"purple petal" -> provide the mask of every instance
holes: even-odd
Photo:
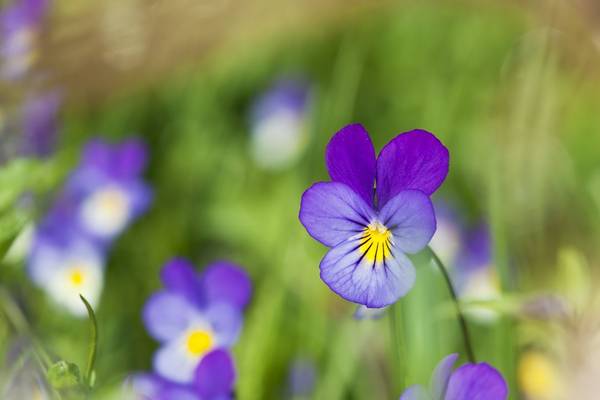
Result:
[[[202,284],[204,299],[208,304],[213,302],[218,303],[227,303],[237,307],[242,308],[246,306],[250,300],[252,291],[252,284],[250,279],[246,272],[240,267],[232,263],[221,261],[208,266],[203,273],[202,278]]]
[[[150,335],[157,340],[164,341],[175,338],[182,334],[188,327],[190,323],[197,315],[197,311],[180,295],[163,291],[155,294],[150,298],[145,305],[142,313],[145,326]]]
[[[196,388],[202,399],[208,400],[218,398],[225,396],[232,392],[236,376],[234,362],[230,354],[226,350],[218,349],[204,356],[195,372],[195,376],[194,383]]]
[[[466,364],[456,370],[452,375],[449,382],[445,400],[506,400],[508,397],[508,387],[502,375],[495,369],[488,364],[484,363],[478,364]]]
[[[380,212],[379,219],[386,227],[392,231],[395,244],[399,249],[406,253],[414,254],[424,248],[429,242],[435,232],[436,226],[435,216],[433,206],[428,196],[422,192],[415,190],[407,190],[399,193],[389,201],[386,204]]]
[[[447,389],[449,380],[452,373],[453,366],[458,358],[458,354],[451,354],[446,357],[438,364],[433,373],[431,384],[431,388],[433,396],[433,399],[444,399],[445,394]]]
[[[431,400],[431,397],[423,387],[419,385],[415,385],[408,388],[402,395],[399,400]],[[441,399],[433,398],[436,400],[443,400]]]
[[[313,185],[305,191],[302,197],[299,217],[301,222],[311,236],[328,247],[333,247],[360,233],[371,221],[374,217],[374,213],[369,205],[348,186],[342,183],[332,182],[320,182]]]
[[[242,313],[239,308],[228,303],[212,303],[204,312],[205,317],[209,321],[218,341],[219,345],[227,347],[232,346],[237,340],[242,326],[243,320]]]
[[[57,131],[57,114],[60,104],[60,97],[57,92],[48,92],[28,99],[23,110],[23,133],[24,139],[22,152],[26,155],[32,155],[42,157],[50,155],[54,149]]]
[[[86,166],[105,171],[110,169],[112,166],[112,161],[111,146],[101,139],[93,139],[88,142],[83,150],[82,160],[81,164]]]
[[[373,204],[374,185],[376,169],[376,164],[375,151],[369,135],[363,126],[359,124],[352,124],[343,128],[333,136],[328,145],[326,151],[326,162],[330,177],[333,181],[344,183],[361,196],[364,201],[369,205]]]
[[[145,144],[141,140],[135,139],[129,139],[119,145],[118,149],[115,149],[115,165],[113,165],[113,169],[120,178],[130,178],[135,177],[142,173],[147,161],[147,152]]]
[[[416,189],[430,195],[442,184],[448,172],[449,162],[449,153],[442,143],[432,134],[423,130],[414,130],[399,135],[387,144],[381,151],[377,161],[377,195],[379,208],[383,207],[388,201],[401,191],[409,189]]]
[[[172,292],[180,294],[191,303],[194,304],[200,305],[202,301],[201,295],[202,289],[199,277],[195,270],[193,265],[187,260],[180,258],[174,258],[165,265],[160,273],[161,279],[165,288]]]
[[[320,264],[321,278],[333,291],[345,299],[372,308],[380,308],[393,303],[408,292],[412,288],[415,278],[415,271],[411,261],[400,251],[392,245],[389,254],[381,261],[376,254],[375,260],[369,260],[361,249],[361,237],[345,242],[335,247],[328,252]]]
[[[153,365],[155,371],[164,378],[176,383],[183,384],[191,384],[194,379],[194,372],[200,362],[200,358],[192,357],[187,353],[184,343],[176,339],[163,346],[154,354]]]
[[[151,400],[159,398],[161,391],[165,385],[165,381],[157,375],[148,373],[142,373],[134,375],[129,378],[127,383],[135,395],[142,399],[147,400],[145,399]]]

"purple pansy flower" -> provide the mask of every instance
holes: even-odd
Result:
[[[131,380],[131,388],[136,400],[227,400],[231,399],[236,376],[234,364],[231,354],[227,350],[217,349],[209,353],[203,358],[194,372],[192,383],[188,384],[176,383],[165,379],[155,374],[141,374],[133,376]]]
[[[142,142],[131,139],[116,145],[111,145],[99,140],[92,141],[85,147],[80,165],[70,177],[67,183],[60,201],[64,203],[66,207],[72,207],[80,228],[84,233],[104,242],[109,241],[122,232],[130,222],[145,211],[150,204],[151,192],[149,188],[140,178],[146,163],[146,149]]]
[[[56,210],[48,215],[37,229],[29,252],[27,265],[29,274],[33,282],[47,293],[57,304],[62,306],[75,315],[81,317],[87,316],[87,312],[79,297],[81,293],[90,303],[94,308],[97,304],[102,291],[104,278],[104,251],[94,242],[82,235],[69,223],[68,216]]]
[[[332,290],[347,300],[374,308],[380,308],[393,303],[412,288],[415,278],[415,269],[406,254],[416,253],[425,247],[435,232],[436,222],[433,207],[429,197],[443,182],[448,172],[449,155],[447,150],[433,134],[422,130],[415,130],[398,135],[383,148],[377,158],[368,133],[359,123],[342,128],[329,142],[326,152],[326,162],[332,182],[317,182],[302,195],[299,218],[311,236],[323,244],[331,248],[320,264],[321,278]]]
[[[19,79],[29,71],[35,61],[37,49],[36,48],[41,24],[48,10],[49,0],[17,0],[12,4],[0,12],[0,58],[2,61],[1,76],[7,79]]]
[[[438,365],[434,371],[429,389],[419,385],[412,386],[403,393],[399,400],[506,400],[508,396],[508,389],[506,381],[498,371],[487,363],[480,363],[476,364],[468,363],[453,371],[453,366],[458,358],[458,354],[452,354],[443,359]]]
[[[285,167],[297,159],[308,142],[308,131],[306,125],[306,119],[310,96],[308,84],[300,79],[282,79],[274,84],[271,88],[256,101],[252,110],[251,123],[251,145],[252,155],[256,163],[263,168],[272,169],[277,169]]]
[[[49,92],[41,95],[30,97],[26,102],[23,108],[22,122],[23,132],[22,150],[21,151],[23,155],[43,157],[50,155],[54,149],[57,132],[57,122],[56,118],[60,103],[60,95],[56,92]]]
[[[236,342],[242,325],[242,311],[249,301],[251,294],[251,283],[246,273],[240,268],[227,262],[220,262],[210,265],[201,275],[197,274],[190,263],[182,259],[173,259],[163,269],[160,276],[166,289],[153,295],[146,304],[143,313],[144,323],[151,336],[163,344],[154,356],[154,368],[157,373],[166,379],[179,383],[187,384],[192,382],[195,370],[204,357],[214,349],[230,347]]]

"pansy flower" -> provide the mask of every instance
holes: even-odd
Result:
[[[486,363],[466,364],[453,371],[454,364],[458,358],[458,354],[452,354],[443,359],[438,365],[434,371],[429,388],[418,385],[412,386],[403,393],[399,400],[505,400],[509,397],[507,384],[500,372]]]
[[[131,139],[118,144],[111,145],[100,140],[95,140],[88,143],[83,152],[83,156],[79,166],[69,178],[61,201],[71,205],[81,230],[85,233],[102,241],[107,242],[123,231],[130,222],[146,210],[150,203],[151,197],[151,192],[148,186],[142,181],[141,176],[146,163],[146,148],[140,141]]]
[[[286,167],[297,159],[308,142],[308,132],[306,124],[310,95],[307,83],[299,79],[282,79],[277,82],[255,102],[252,110],[251,121],[251,149],[253,158],[258,165],[267,169],[278,169]]]
[[[42,157],[50,155],[54,149],[58,129],[57,124],[57,115],[61,100],[58,92],[49,92],[29,97],[23,106],[22,119],[23,136],[21,153],[28,156],[35,156]]]
[[[215,349],[228,348],[236,342],[242,325],[242,311],[249,301],[251,293],[251,283],[247,275],[241,268],[226,262],[219,262],[211,265],[199,276],[190,263],[182,259],[173,259],[162,269],[161,276],[165,289],[153,295],[147,302],[143,311],[143,317],[146,328],[151,336],[162,343],[154,358],[154,370],[164,378],[178,383],[187,384],[193,382],[194,372],[205,356]]]
[[[27,73],[36,61],[37,53],[37,43],[42,22],[48,10],[49,0],[17,0],[0,12],[0,57],[2,64],[0,71],[3,78],[10,79],[18,79]]]
[[[303,193],[299,218],[311,236],[330,248],[320,264],[321,278],[332,290],[345,299],[372,308],[379,308],[393,303],[410,290],[415,281],[415,269],[407,254],[416,253],[426,246],[437,228],[433,207],[429,197],[443,182],[448,172],[449,155],[447,150],[433,134],[422,130],[415,130],[398,135],[383,148],[376,159],[373,145],[366,130],[358,123],[341,129],[330,141],[326,150],[326,163],[332,182],[317,182]]]
[[[192,382],[188,384],[176,383],[165,379],[155,374],[139,374],[132,377],[130,384],[135,400],[226,400],[231,399],[236,376],[234,363],[230,353],[226,350],[218,349],[209,353],[203,358],[194,372]]]
[[[33,282],[42,289],[59,305],[65,307],[68,311],[77,316],[83,317],[87,315],[86,309],[79,297],[81,293],[92,306],[96,306],[102,292],[104,277],[104,251],[97,243],[88,239],[71,226],[67,217],[56,209],[53,213],[49,214],[36,230],[28,257],[28,272]]]

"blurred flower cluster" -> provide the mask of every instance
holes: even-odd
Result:
[[[151,201],[151,190],[140,178],[146,163],[146,149],[140,141],[129,140],[117,145],[111,145],[99,140],[92,140],[84,149],[81,162],[68,178],[53,204],[36,228],[28,256],[28,271],[33,282],[42,289],[58,304],[76,316],[86,316],[86,310],[79,298],[79,293],[87,298],[93,307],[97,304],[103,287],[106,256],[114,239],[136,218],[146,210]]]

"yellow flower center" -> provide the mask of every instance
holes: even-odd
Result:
[[[372,262],[383,262],[386,258],[390,256],[391,250],[391,232],[384,225],[377,221],[375,221],[367,226],[363,231],[363,234],[361,238],[361,244],[358,250],[364,255],[366,259]]]
[[[127,205],[127,200],[123,193],[119,190],[114,188],[110,188],[105,190],[98,194],[99,205],[108,215],[121,218],[125,212]]]
[[[186,346],[189,353],[195,356],[199,356],[205,353],[211,349],[214,341],[211,333],[207,331],[203,330],[195,330],[190,332],[187,338]]]
[[[548,357],[538,352],[531,351],[524,354],[521,358],[519,363],[518,372],[519,381],[521,388],[525,394],[534,398],[546,399],[557,398],[560,391],[559,386],[559,379],[558,374],[554,366]]]
[[[80,268],[75,268],[70,272],[69,277],[69,279],[72,285],[75,286],[81,286],[84,282],[84,278],[85,278],[84,274],[81,270]]]

